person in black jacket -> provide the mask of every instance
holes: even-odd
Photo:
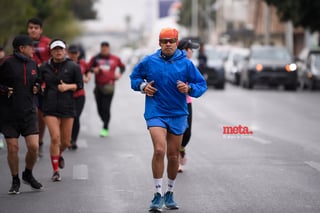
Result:
[[[4,135],[6,139],[8,152],[8,162],[12,176],[12,185],[8,193],[11,194],[19,194],[20,185],[19,172],[19,159],[18,155],[19,147],[18,139],[21,134],[25,139],[27,150],[25,161],[26,165],[22,177],[23,181],[34,189],[39,190],[43,189],[42,184],[37,181],[32,174],[32,170],[37,160],[38,152],[38,137],[39,129],[38,131],[36,108],[33,101],[34,100],[34,96],[39,90],[37,80],[37,64],[31,59],[33,54],[32,40],[26,35],[19,35],[14,38],[12,45],[14,49],[13,53],[2,60],[0,64],[0,122],[1,120],[0,130]]]
[[[187,161],[185,149],[189,142],[191,137],[192,121],[192,100],[191,96],[187,95],[186,102],[187,100],[188,112],[188,116],[187,123],[188,121],[188,126],[183,135],[182,142],[180,147],[180,151],[179,164],[178,172],[182,172],[183,171],[182,166],[186,164],[186,159]],[[192,60],[193,50],[193,49],[197,49],[199,48],[199,44],[187,38],[179,40],[178,49],[186,51],[186,55],[188,59]]]
[[[41,66],[39,72],[41,77],[40,78],[43,92],[42,103],[42,110],[45,122],[49,130],[51,141],[50,146],[51,164],[52,162],[53,172],[52,181],[61,181],[61,177],[59,172],[59,168],[64,168],[64,159],[61,154],[66,148],[70,147],[71,135],[74,118],[76,116],[75,103],[73,96],[74,91],[79,90],[83,88],[83,81],[80,66],[68,58],[66,56],[66,44],[63,40],[55,39],[50,44],[50,49],[52,58]]]

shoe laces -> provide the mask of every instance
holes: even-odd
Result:
[[[152,203],[160,203],[161,201],[161,195],[159,193],[155,193],[154,197],[152,201]]]
[[[173,199],[173,192],[167,192],[165,198],[167,203],[175,203]]]
[[[12,181],[12,185],[19,185],[20,184],[20,180],[17,178],[18,179],[14,178]]]
[[[32,174],[27,177],[27,178],[31,185],[36,186],[40,186],[41,184],[34,178]]]

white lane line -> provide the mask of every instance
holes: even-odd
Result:
[[[73,179],[76,180],[87,180],[88,178],[88,166],[85,164],[78,164],[73,166]]]
[[[319,163],[312,161],[306,161],[303,163],[307,163],[306,164],[320,172],[320,163]]]

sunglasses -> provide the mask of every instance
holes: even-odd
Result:
[[[158,40],[160,41],[160,44],[167,44],[169,42],[171,44],[178,42],[177,41],[177,39],[175,38],[171,38],[173,39],[162,39]]]

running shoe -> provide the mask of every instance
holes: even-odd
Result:
[[[55,182],[61,181],[61,177],[59,172],[57,171],[58,172],[54,172],[52,177],[51,178],[52,181]]]
[[[60,154],[58,165],[60,169],[63,169],[65,167],[65,163],[64,159]]]
[[[183,171],[182,165],[180,164],[179,163],[178,172],[180,173],[184,172]]]
[[[17,194],[21,193],[20,192],[19,190],[20,186],[20,180],[18,177],[17,179],[13,179],[12,182],[11,188],[9,189],[8,194],[12,195]]]
[[[158,193],[158,192],[154,194],[154,197],[152,201],[151,202],[149,210],[151,212],[161,212],[162,210],[163,202],[163,198],[160,193]]]
[[[70,150],[76,150],[78,147],[75,141],[71,141],[71,143],[70,147],[67,148]]]
[[[103,128],[100,133],[100,137],[106,137],[110,134],[109,133],[108,129]]]
[[[173,192],[167,191],[164,196],[164,203],[166,207],[166,208],[171,209],[179,209],[179,208],[176,202],[174,201]]]
[[[22,175],[23,182],[28,185],[30,185],[33,190],[42,190],[43,188],[42,184],[35,179],[32,174],[28,174],[25,172],[23,172]]]

